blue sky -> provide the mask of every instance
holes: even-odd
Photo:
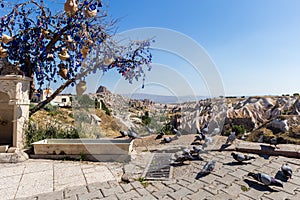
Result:
[[[222,79],[226,95],[273,95],[290,94],[300,91],[300,80],[298,77],[300,73],[300,1],[294,0],[285,1],[281,0],[272,1],[268,0],[193,0],[186,1],[170,0],[164,0],[140,1],[136,0],[122,1],[115,1],[111,0],[109,3],[109,12],[115,18],[119,18],[122,20],[117,25],[120,32],[130,29],[146,27],[158,27],[171,29],[182,33],[192,38],[203,47],[214,63],[219,72]],[[166,64],[170,67],[178,70],[184,72],[184,62],[173,63],[168,56],[163,56],[155,53],[154,62]],[[108,74],[104,76],[101,82],[111,87]],[[192,87],[196,88],[200,87],[198,81],[192,81]],[[188,76],[188,71],[184,77]]]
[[[122,32],[138,28],[151,27],[163,28],[176,33],[185,35],[200,46],[207,57],[199,56],[198,60],[202,63],[203,68],[214,68],[222,82],[222,87],[225,95],[271,95],[292,94],[300,91],[300,81],[298,77],[300,73],[300,0],[189,0],[185,1],[173,0],[153,0],[149,1],[143,0],[105,0],[108,5],[108,13],[115,19],[119,17],[120,21],[116,25],[118,32]],[[216,77],[207,77],[205,70],[195,71],[195,66],[185,57],[181,57],[170,52],[153,49],[153,70],[147,73],[145,84],[145,89],[141,89],[142,81],[129,86],[119,75],[112,70],[100,78],[99,74],[89,77],[88,92],[94,92],[99,85],[103,85],[114,91],[121,89],[120,93],[125,93],[129,91],[162,94],[170,94],[183,95],[190,94],[207,96],[212,93],[212,81],[208,83],[207,79]],[[65,0],[49,0],[51,7],[62,7]],[[182,48],[192,57],[197,55],[193,48],[189,49],[187,45],[182,44]],[[150,35],[155,36],[160,35],[154,31],[148,34],[141,34],[138,39],[143,39]],[[205,64],[204,59],[210,59],[214,66]],[[164,38],[157,38],[158,47]],[[180,45],[182,41],[175,38],[174,42]],[[68,92],[74,90],[74,88],[64,91]],[[55,5],[52,1],[61,2]]]

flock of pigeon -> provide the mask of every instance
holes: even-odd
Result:
[[[197,146],[193,146],[192,149],[184,148],[180,154],[173,160],[171,162],[172,165],[183,165],[185,161],[198,160],[203,160],[200,155],[201,154],[207,152],[204,150],[207,146],[207,144],[212,142],[211,138],[204,134],[203,132],[197,131],[197,136],[196,134],[195,139],[192,144],[201,144],[202,147]],[[270,186],[274,186],[283,187],[282,181],[264,173],[256,173],[248,172],[248,176],[265,185]],[[207,162],[197,176],[199,178],[207,175],[211,173],[215,168],[216,160],[212,160]],[[248,161],[255,159],[255,157],[249,155],[238,153],[232,152],[231,155],[235,161],[236,160],[239,164],[245,163],[243,162]],[[292,177],[292,169],[288,164],[283,164],[280,169],[281,173],[286,180]],[[232,132],[228,137],[224,145],[232,145],[236,138],[235,132]]]
[[[171,165],[183,165],[185,161],[190,161],[199,160],[204,161],[200,154],[206,153],[205,149],[208,145],[212,143],[212,139],[209,135],[202,132],[197,129],[197,134],[191,145],[195,145],[191,148],[193,149],[185,148],[179,154],[175,154],[175,158],[171,161]],[[265,185],[270,186],[274,186],[283,187],[282,181],[264,173],[255,173],[249,172],[248,176]],[[165,136],[164,132],[160,132],[156,137],[155,140],[161,139],[161,143],[169,143],[173,141],[178,139],[181,135],[180,131],[174,128],[173,131],[174,135],[173,137]],[[216,163],[215,159],[210,161],[206,162],[201,171],[199,172],[198,177],[205,176],[211,173],[215,168]],[[231,155],[239,164],[255,159],[255,157],[246,154],[236,153],[232,152]],[[286,180],[292,178],[292,169],[288,164],[283,164],[280,169],[281,173]],[[132,139],[140,138],[142,137],[135,132],[131,130],[127,132],[120,131],[121,135],[120,137],[128,137]],[[236,139],[236,135],[233,131],[228,137],[224,145],[229,145],[233,144]]]

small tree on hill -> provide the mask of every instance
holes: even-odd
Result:
[[[105,72],[114,68],[126,79],[130,82],[135,79],[144,76],[144,67],[150,69],[151,57],[151,53],[149,52],[150,40],[138,41],[133,41],[124,46],[113,39],[113,28],[115,21],[109,20],[102,1],[100,0],[66,0],[65,5],[59,4],[55,5],[58,9],[61,5],[61,11],[54,13],[56,11],[46,6],[44,0],[20,0],[15,3],[8,4],[6,1],[0,1],[3,12],[9,10],[5,15],[0,18],[0,57],[3,63],[15,66],[17,73],[32,78],[30,93],[30,97],[35,90],[41,91],[59,79],[65,80],[51,96],[30,110],[30,116],[43,107],[52,100],[67,87],[71,85],[85,85],[84,77],[99,70]]]

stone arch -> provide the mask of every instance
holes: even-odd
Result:
[[[13,125],[14,111],[14,107],[13,105],[9,105],[10,98],[9,94],[0,91],[0,145],[8,145],[12,146],[13,144]]]

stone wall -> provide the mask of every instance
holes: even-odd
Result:
[[[0,129],[0,139],[5,138],[10,138],[9,141],[5,141],[8,145],[22,149],[24,146],[24,135],[25,125],[28,120],[29,116],[29,106],[30,102],[29,97],[29,89],[30,79],[26,77],[19,75],[7,75],[3,76],[0,76],[0,103],[1,101],[0,108],[2,117],[8,121],[6,125]]]

